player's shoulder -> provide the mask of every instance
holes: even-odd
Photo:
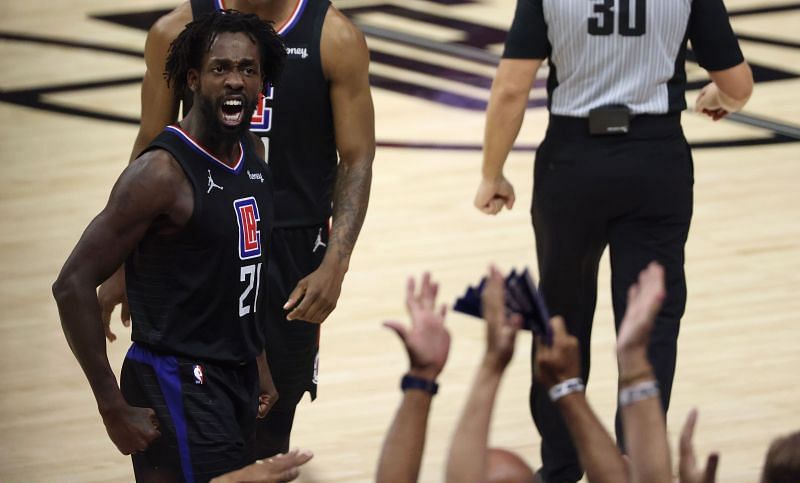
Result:
[[[166,149],[158,147],[152,147],[139,156],[129,165],[130,175],[136,177],[141,181],[145,181],[149,188],[153,189],[171,186],[185,179],[185,175],[179,163],[172,153]]]
[[[324,20],[322,36],[324,42],[333,44],[334,47],[350,47],[350,48],[362,45],[366,47],[365,37],[358,27],[338,9],[330,4]]]
[[[170,42],[176,38],[181,31],[185,28],[186,24],[193,20],[193,15],[190,1],[186,0],[168,13],[159,18],[152,26],[149,31],[148,36],[158,40],[162,40]]]

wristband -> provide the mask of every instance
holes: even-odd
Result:
[[[630,405],[639,401],[659,396],[660,392],[657,380],[649,380],[637,384],[620,390],[619,395],[619,403],[622,407]]]
[[[583,392],[585,389],[585,385],[581,378],[574,378],[568,379],[551,387],[548,394],[552,402],[555,402],[565,396],[575,392]]]
[[[406,374],[401,380],[401,389],[404,391],[411,389],[421,390],[428,393],[432,396],[438,393],[439,384],[433,381],[417,377]]]

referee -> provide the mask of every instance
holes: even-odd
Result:
[[[565,316],[569,331],[580,340],[583,380],[588,379],[590,364],[590,337],[596,301],[598,264],[606,245],[610,250],[613,306],[617,328],[626,309],[627,289],[650,261],[655,260],[665,267],[668,295],[659,314],[647,354],[660,385],[663,408],[667,409],[675,367],[679,324],[686,302],[684,251],[692,214],[693,167],[691,154],[679,122],[685,104],[687,40],[699,64],[709,72],[712,82],[701,91],[694,108],[716,120],[742,108],[752,92],[752,76],[730,25],[722,0],[518,0],[515,16],[492,88],[485,133],[481,181],[474,202],[483,213],[496,214],[504,207],[511,209],[515,200],[513,187],[503,174],[503,166],[521,126],[532,84],[545,57],[549,60],[548,92],[549,124],[536,155],[532,212],[542,290],[552,313]],[[578,481],[583,472],[565,426],[544,388],[533,385],[530,401],[533,418],[542,437],[540,479],[549,482]],[[621,426],[617,418],[617,434],[621,444]]]

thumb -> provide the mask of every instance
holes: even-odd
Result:
[[[303,280],[299,281],[297,285],[294,290],[290,293],[289,297],[285,303],[283,307],[284,310],[288,310],[294,307],[302,297],[306,290],[306,282],[304,278]]]
[[[398,336],[404,344],[406,344],[407,338],[407,331],[404,325],[399,322],[395,321],[383,321],[383,326],[388,328],[394,331]]]
[[[130,311],[127,299],[126,299],[121,302],[121,311],[120,316],[122,324],[126,327],[130,327],[131,321]]]
[[[704,108],[704,102],[703,100],[706,94],[706,90],[702,90],[698,95],[695,101],[695,107],[694,111],[697,112],[702,112]]]
[[[515,201],[515,195],[512,187],[509,193],[507,199],[505,203],[505,207],[509,210],[513,208]]]
[[[110,342],[114,342],[117,338],[116,334],[111,330],[110,325],[103,325],[104,329],[105,335],[108,341]]]
[[[706,466],[703,483],[714,483],[716,480],[716,473],[719,460],[719,453],[712,453],[708,458]]]

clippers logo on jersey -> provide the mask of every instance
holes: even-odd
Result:
[[[195,380],[195,384],[201,385],[205,383],[205,378],[204,371],[201,365],[194,365],[193,368],[193,373]]]
[[[269,85],[264,88],[265,93],[260,94],[256,107],[251,119],[251,125],[250,130],[253,132],[268,132],[271,130],[272,112],[272,107],[268,107],[268,103],[271,103],[273,96],[273,87]]]
[[[260,231],[257,226],[260,219],[258,207],[254,197],[246,198],[234,200],[234,208],[236,212],[237,220],[239,228],[239,256],[241,260],[251,259],[262,255],[261,246]]]

